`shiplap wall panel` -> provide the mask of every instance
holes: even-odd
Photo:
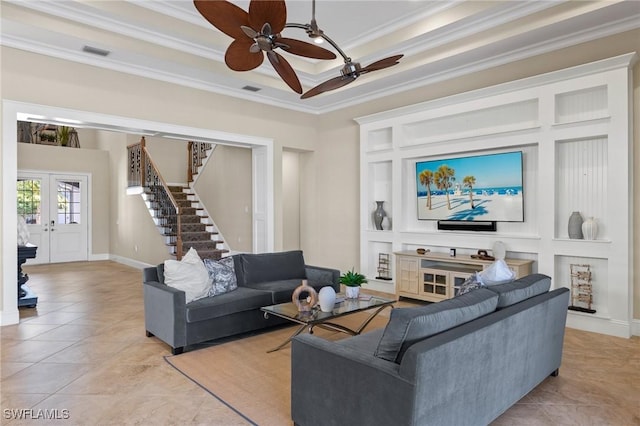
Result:
[[[607,86],[599,86],[597,87],[569,92],[556,95],[556,115],[555,119],[557,124],[602,118],[609,115],[608,109],[607,90]]]
[[[607,185],[607,167],[608,163],[607,146],[607,137],[568,141],[557,141],[556,149],[556,238],[568,238],[568,219],[573,211],[579,211],[585,220],[589,217],[594,217],[598,224],[598,232],[597,239],[607,239],[607,202],[608,198]]]

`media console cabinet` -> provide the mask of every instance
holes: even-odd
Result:
[[[394,253],[396,257],[396,296],[435,302],[454,297],[460,285],[473,273],[481,271],[493,263],[493,261],[473,258],[467,255],[450,256],[444,253],[428,253],[421,255],[414,251],[400,251]],[[506,264],[515,272],[517,278],[531,274],[533,261],[521,259],[505,259]]]

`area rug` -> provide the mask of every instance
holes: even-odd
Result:
[[[290,344],[275,352],[267,353],[267,350],[274,348],[287,339],[296,330],[297,326],[291,326],[257,334],[216,345],[197,349],[175,356],[166,356],[165,360],[171,365],[252,424],[261,425],[291,425],[290,406],[290,369],[291,353]],[[367,317],[368,313],[357,313],[340,318],[334,322],[356,329]],[[331,340],[336,340],[349,337],[347,334],[315,328],[314,335]],[[364,332],[387,325],[388,314],[384,311],[367,326]]]

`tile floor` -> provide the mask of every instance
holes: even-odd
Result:
[[[167,364],[162,358],[170,353],[167,345],[145,336],[142,303],[141,271],[115,262],[103,261],[31,266],[24,267],[30,278],[28,284],[40,298],[36,309],[20,309],[21,323],[0,328],[0,388],[1,424],[153,425],[186,424],[213,425],[241,425],[247,422]],[[497,425],[640,425],[640,338],[624,339],[567,329],[565,355],[559,377],[545,382],[497,420]],[[19,420],[11,418],[20,413],[35,416],[54,415],[58,420]]]

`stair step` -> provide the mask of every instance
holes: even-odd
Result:
[[[197,241],[206,241],[211,240],[211,233],[205,232],[182,232],[181,235],[183,242],[186,241],[194,242]]]
[[[211,259],[218,260],[222,258],[222,254],[227,253],[230,251],[226,249],[216,249],[218,250],[198,251],[198,255],[199,255],[201,259]]]
[[[183,246],[183,253],[186,253],[192,246],[197,252],[203,251],[214,250],[218,250],[217,245],[223,242],[218,240],[210,240],[206,241],[183,241],[182,248]]]

